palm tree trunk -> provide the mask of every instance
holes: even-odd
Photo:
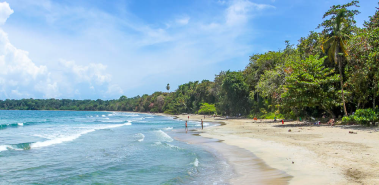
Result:
[[[345,116],[347,116],[347,112],[345,102],[344,96],[343,83],[343,77],[342,66],[342,62],[339,56],[338,57],[339,49],[340,48],[337,48],[335,54],[336,56],[334,57],[338,60],[339,66],[340,77],[341,89],[341,93],[343,104],[344,112]]]
[[[374,79],[375,89],[374,87],[373,96],[373,109],[375,109],[375,102],[376,94],[375,96],[376,92],[376,91],[378,87],[376,84],[377,84]]]

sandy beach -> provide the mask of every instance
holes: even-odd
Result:
[[[199,135],[208,138],[217,139],[228,145],[250,151],[252,156],[256,156],[271,168],[284,172],[292,177],[283,179],[289,184],[379,184],[379,132],[379,128],[375,127],[370,128],[358,126],[336,126],[332,127],[325,124],[318,126],[301,124],[301,122],[286,122],[283,126],[281,122],[273,122],[273,120],[261,120],[255,121],[251,119],[230,119],[206,117],[204,122],[222,122],[224,126],[210,127],[206,127],[203,131],[199,130]],[[238,171],[237,169],[238,176],[230,181],[231,184],[251,184],[243,180],[252,175],[245,172],[249,169]],[[202,115],[179,115],[177,119],[187,120],[189,116],[191,120],[196,120],[205,119]],[[236,166],[241,165],[233,159],[233,153],[228,153],[226,157],[229,159],[229,163]],[[263,184],[276,184],[271,181],[267,181]],[[355,132],[357,134],[350,134],[349,131]]]

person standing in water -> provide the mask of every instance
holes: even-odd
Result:
[[[203,120],[201,118],[201,125],[203,131]]]
[[[185,123],[185,128],[186,134],[188,130],[187,121]]]

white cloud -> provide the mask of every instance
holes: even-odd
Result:
[[[252,11],[258,11],[263,10],[269,8],[275,8],[274,6],[266,4],[259,4],[246,0],[236,0],[227,8],[226,19],[226,23],[229,25],[233,25],[246,23],[246,22],[249,18],[250,15],[251,17],[251,12],[255,13],[257,13]]]
[[[184,18],[177,19],[176,22],[181,25],[187,25],[189,23],[190,17],[182,17]]]
[[[94,82],[100,85],[104,83],[112,81],[111,80],[111,75],[106,73],[105,71],[106,71],[107,66],[104,65],[100,63],[96,64],[90,63],[90,64],[86,66],[77,64],[73,61],[69,61],[62,59],[61,58],[60,62],[66,70],[67,71],[73,73],[76,81],[79,82]]]
[[[86,91],[86,89],[96,89],[95,87],[102,87],[97,89],[106,89],[117,97],[122,93],[122,89],[116,84],[110,85],[111,79],[111,75],[106,72],[107,66],[100,63],[92,63],[85,65],[76,64],[74,61],[60,60],[61,68],[57,71],[53,71],[44,65],[39,65],[32,61],[29,56],[29,52],[16,48],[10,41],[6,32],[0,27],[0,99],[9,98],[55,98],[70,97],[74,98],[74,95],[79,95],[81,91]],[[0,25],[3,25],[13,12],[8,3],[0,3]],[[98,90],[95,96],[109,97],[104,91]],[[83,83],[89,85],[83,86]],[[49,59],[53,61],[57,59]]]
[[[109,94],[122,94],[123,92],[123,90],[116,84],[111,84],[113,85],[109,85],[107,90],[106,93]]]
[[[61,96],[66,96],[86,98],[88,94],[99,97],[109,94],[132,90],[152,84],[147,91],[137,93],[152,93],[148,91],[160,90],[156,84],[173,79],[182,83],[199,78],[213,78],[213,73],[207,76],[196,72],[200,69],[209,69],[218,68],[217,63],[229,61],[238,57],[245,57],[251,54],[252,37],[254,37],[254,29],[249,22],[253,18],[266,10],[275,7],[264,4],[259,4],[244,0],[225,1],[221,0],[217,2],[222,9],[212,10],[206,13],[193,11],[184,13],[180,15],[171,15],[155,22],[146,21],[127,12],[125,17],[103,11],[95,7],[87,8],[70,2],[70,5],[52,2],[45,0],[41,6],[29,5],[32,1],[27,1],[15,8],[17,14],[20,9],[41,19],[39,23],[43,24],[47,21],[46,28],[24,27],[14,27],[13,40],[18,40],[17,46],[21,46],[33,54],[33,59],[49,67],[43,74],[51,79],[49,85],[39,86],[38,90],[42,92],[43,87],[49,87],[49,96],[55,93]],[[137,95],[136,90],[127,96]],[[58,60],[58,58],[65,58],[70,60]],[[4,82],[0,78],[0,84]],[[44,65],[35,65],[39,67]]]
[[[0,3],[0,25],[3,25],[9,17],[14,11],[12,10],[7,2],[4,2]]]

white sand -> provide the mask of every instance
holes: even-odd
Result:
[[[352,127],[348,128],[340,126],[335,127],[325,126],[305,126],[297,125],[296,122],[290,123],[286,122],[284,127],[279,123],[273,123],[270,121],[255,122],[250,119],[232,119],[226,120],[219,118],[214,119],[208,116],[204,121],[213,122],[224,122],[226,125],[218,127],[208,127],[199,135],[206,137],[218,139],[229,145],[240,147],[250,151],[271,167],[285,172],[293,177],[288,184],[379,184],[379,135],[378,128],[370,128]],[[189,115],[191,120],[197,120],[204,119],[202,115]],[[188,115],[179,115],[179,119],[186,120]],[[238,179],[232,179],[231,183],[238,184]],[[357,134],[349,134],[349,131],[357,132]],[[293,127],[287,127],[292,123]],[[287,131],[291,128],[291,132]]]

